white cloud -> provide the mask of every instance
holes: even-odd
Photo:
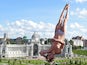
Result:
[[[3,28],[1,24],[0,26],[0,30],[3,30]]]
[[[76,22],[71,24],[70,23],[70,28],[74,28],[72,29],[78,28],[79,29],[85,27],[81,25],[80,24]]]
[[[83,9],[78,8],[77,7],[75,11],[71,11],[70,14],[70,15],[75,16],[77,16],[79,18],[86,18],[87,16],[87,9],[83,8]]]
[[[86,37],[87,31],[87,30],[86,26],[83,25],[77,22],[73,23],[72,24],[71,22],[70,27],[68,27],[69,29],[67,31],[66,37],[67,35],[69,39],[70,38],[77,36],[81,36]]]
[[[87,33],[87,29],[85,28],[80,29],[82,32]]]
[[[12,22],[7,22],[9,23],[5,25],[7,26],[5,27],[1,25],[0,24],[0,29],[3,29],[3,32],[1,31],[0,37],[3,36],[4,32],[6,32],[7,33],[9,38],[15,38],[21,36],[21,37],[25,35],[29,38],[31,38],[32,35],[35,31],[39,33],[40,35],[40,37],[47,37],[52,38],[54,34],[55,26],[54,24],[50,23],[40,22],[36,22],[28,20],[19,20]],[[68,26],[66,27],[70,29],[67,29],[66,33],[66,37],[70,37],[69,38],[75,35],[81,35],[85,33],[87,33],[87,32],[86,28],[79,23],[76,22],[69,25],[71,26],[69,28]]]
[[[83,26],[76,22],[75,21],[75,26],[78,28],[82,28]]]
[[[87,0],[76,0],[76,2],[83,3],[83,2],[87,2]]]
[[[80,17],[85,17],[86,19],[87,15],[87,9],[83,8],[85,9],[81,9],[83,10],[79,11]]]
[[[5,29],[0,23],[0,37],[3,37],[3,34],[5,30]]]
[[[83,36],[85,39],[86,36],[84,32],[82,31],[81,30],[81,29],[77,30],[68,30],[66,36],[67,39],[68,37],[69,41],[72,37],[79,36]],[[87,33],[87,29],[85,32]]]
[[[39,31],[37,32],[41,33],[41,37],[47,37],[45,36],[49,37],[53,37],[54,29],[55,29],[55,25],[50,23],[41,22],[37,22],[39,23],[33,21],[27,20],[19,20],[12,22],[8,22],[6,29],[5,27],[4,29],[6,30],[3,32],[7,32],[9,36],[9,37],[13,37],[13,38],[26,35],[30,38],[34,31]]]
[[[73,24],[75,28],[73,28],[82,32],[85,32],[81,30],[86,28],[84,27],[86,26],[84,26],[79,23],[76,22]]]
[[[74,24],[70,24],[71,29],[72,28],[75,28],[75,25]]]
[[[70,15],[74,16],[75,14],[73,10],[72,12],[71,10]]]

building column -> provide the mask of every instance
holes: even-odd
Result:
[[[30,44],[32,44],[31,49],[31,56],[33,56],[33,43]]]
[[[38,50],[38,56],[40,56],[41,46],[42,45],[37,46],[39,47]]]
[[[28,56],[28,52],[29,48],[28,50],[28,45],[26,45],[26,56]]]
[[[72,45],[68,46],[70,47],[69,55],[72,57],[73,56],[72,49]]]

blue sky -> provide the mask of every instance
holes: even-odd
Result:
[[[0,37],[2,37],[4,32],[5,32],[9,35],[7,36],[11,38],[15,38],[17,37],[26,35],[27,36],[30,38],[34,31],[38,31],[42,38],[43,37],[53,37],[54,33],[54,30],[55,26],[57,23],[59,19],[59,17],[66,3],[68,2],[70,3],[69,18],[68,22],[67,23],[67,27],[66,38],[70,38],[69,39],[73,37],[74,36],[84,36],[82,37],[87,38],[86,33],[87,35],[87,24],[86,26],[87,22],[87,5],[86,7],[87,3],[87,0],[69,0],[71,1],[67,0],[0,0]]]
[[[7,21],[5,20],[9,21],[7,20],[13,21],[21,19],[33,19],[35,21],[41,21],[41,20],[50,22],[51,21],[52,22],[56,19],[53,19],[59,16],[56,14],[59,14],[57,10],[59,9],[59,10],[63,8],[65,4],[64,1],[60,2],[62,1],[53,0],[55,1],[49,0],[2,0],[0,3],[0,8],[1,10],[0,15],[1,13],[0,19],[1,17],[0,21]],[[62,4],[64,5],[61,5]]]

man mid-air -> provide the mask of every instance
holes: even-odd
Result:
[[[44,56],[48,62],[52,62],[54,58],[55,53],[56,54],[60,54],[62,49],[63,49],[64,45],[65,33],[66,29],[65,31],[66,26],[65,28],[66,24],[66,23],[68,19],[68,14],[69,4],[66,4],[62,12],[57,25],[56,25],[54,38],[52,40],[52,45],[51,46],[48,50],[44,50],[40,52],[41,56]]]

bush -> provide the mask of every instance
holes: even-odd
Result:
[[[74,55],[75,54],[82,55],[86,55],[87,57],[87,50],[73,50]]]

